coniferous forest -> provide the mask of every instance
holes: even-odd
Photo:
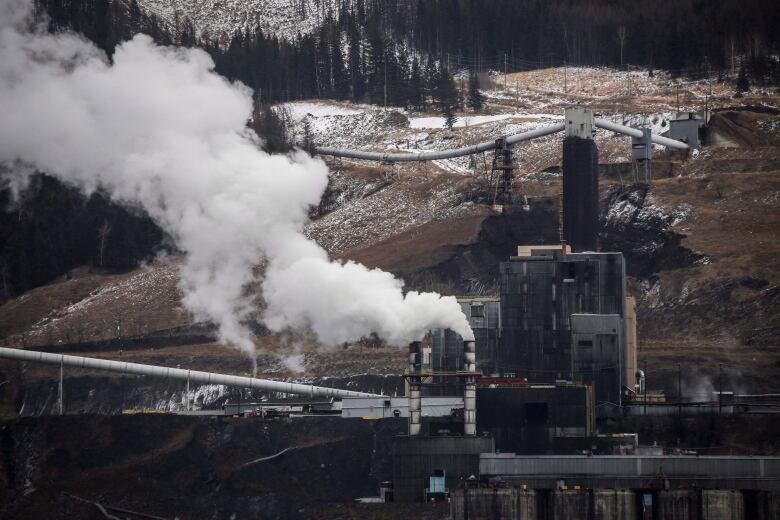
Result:
[[[337,11],[326,14],[317,31],[286,41],[257,29],[228,34],[197,34],[187,17],[177,18],[173,26],[142,14],[136,0],[125,3],[111,0],[38,0],[51,17],[51,29],[70,27],[82,32],[109,53],[116,44],[140,29],[164,44],[199,45],[213,55],[218,72],[251,86],[262,103],[313,98],[349,99],[371,103],[424,108],[435,92],[440,71],[514,71],[564,65],[631,67],[666,70],[677,76],[697,77],[727,73],[734,75],[744,63],[751,81],[778,84],[780,73],[776,56],[780,53],[780,4],[771,0],[674,1],[580,0],[342,0]]]

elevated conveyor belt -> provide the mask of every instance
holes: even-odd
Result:
[[[346,397],[379,397],[379,394],[368,393],[309,385],[207,372],[109,360],[88,357],[74,356],[0,347],[0,358],[13,359],[23,361],[121,373],[184,380],[188,380],[193,383],[216,384],[237,387],[257,389],[281,393],[339,398]]]
[[[340,149],[332,147],[316,147],[315,152],[320,155],[384,162],[405,162],[439,160],[452,158],[475,154],[494,149],[498,146],[495,140],[455,149],[414,153],[399,153],[373,152],[360,150]],[[544,126],[533,130],[507,136],[505,142],[510,145],[534,139],[559,132],[565,129],[564,122],[552,125]],[[644,135],[641,130],[612,122],[604,119],[596,118],[594,123],[598,128],[633,137],[640,138]],[[652,143],[679,150],[689,149],[688,145],[682,142],[653,134]]]

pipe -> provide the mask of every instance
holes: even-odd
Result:
[[[190,370],[143,364],[116,361],[78,356],[74,356],[0,347],[0,358],[13,359],[31,362],[69,366],[78,368],[102,370],[127,374],[144,375],[191,381],[206,384],[218,384],[237,387],[250,388],[282,393],[340,398],[345,397],[380,397],[376,394],[279,381]]]
[[[474,376],[467,376],[464,387],[464,435],[476,435],[476,382]],[[463,345],[464,357],[464,367],[467,372],[476,372],[476,364],[475,341],[464,341]]]
[[[399,153],[373,152],[358,150],[341,149],[330,147],[316,147],[315,152],[320,155],[384,162],[410,162],[448,159],[478,153],[497,148],[496,140],[484,142],[469,146],[448,150],[423,152],[419,153]],[[508,136],[505,139],[506,144],[510,145],[559,132],[565,130],[565,123],[557,123],[532,130]],[[596,118],[595,125],[600,128],[633,137],[640,138],[644,136],[641,130],[612,122],[604,119]],[[651,138],[652,142],[667,147],[682,150],[689,149],[688,145],[682,142],[653,134]]]
[[[637,138],[642,138],[644,134],[641,130],[609,121],[601,118],[596,118],[595,123],[597,127],[617,133]],[[689,148],[689,146],[683,142],[661,136],[652,133],[651,138],[651,142],[664,146],[680,150],[684,150]]]
[[[496,148],[496,141],[492,140],[470,146],[448,150],[423,152],[419,153],[397,153],[371,152],[356,150],[347,150],[328,147],[316,147],[315,152],[321,155],[386,162],[403,162],[437,160],[453,158],[478,153]],[[505,139],[507,144],[513,144],[558,132],[564,129],[564,123],[553,124],[529,131],[509,136]]]
[[[421,367],[420,350],[421,344],[418,340],[409,344],[409,368],[411,372],[409,394],[409,436],[419,436],[421,429],[421,382],[420,371]]]

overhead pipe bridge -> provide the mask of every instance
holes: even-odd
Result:
[[[387,163],[425,161],[448,159],[475,154],[498,148],[502,146],[499,139],[488,141],[469,146],[449,150],[403,153],[374,152],[359,150],[342,149],[331,147],[316,147],[315,152],[320,155],[383,162]],[[557,123],[532,130],[507,136],[503,139],[506,145],[511,145],[564,131],[567,123]],[[594,122],[596,127],[616,133],[639,139],[643,138],[644,134],[642,130],[612,122],[601,118],[595,118]],[[678,150],[685,150],[690,147],[685,143],[654,134],[650,137],[652,143]]]
[[[349,397],[380,397],[379,394],[369,393],[310,385],[208,372],[109,360],[88,357],[74,356],[0,347],[0,358],[13,359],[30,362],[97,370],[136,375],[145,375],[156,377],[174,379],[204,384],[216,384],[235,387],[256,389],[281,393],[338,398]]]

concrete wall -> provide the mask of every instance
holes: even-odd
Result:
[[[588,503],[588,493],[584,490],[554,490],[551,496],[551,511],[553,520],[588,520],[588,514],[589,510]]]
[[[456,520],[491,520],[499,518],[505,520],[637,520],[642,518],[641,492],[627,489],[561,490],[543,491],[525,490],[515,487],[494,488],[458,489],[451,493],[451,519]],[[654,493],[653,505],[647,507],[647,518],[666,520],[780,520],[780,493],[757,492],[746,496],[741,491],[687,489],[683,490],[661,490]],[[746,516],[746,503],[748,499],[751,512]]]
[[[537,520],[537,494],[532,490],[523,491],[517,488],[481,488],[479,489],[469,489],[467,494],[465,489],[459,489],[454,491],[451,496],[451,519],[456,520],[493,520],[498,518],[502,519],[523,520]]]
[[[731,490],[702,490],[701,495],[701,516],[702,520],[742,520],[745,518],[744,509],[744,500],[742,492]]]
[[[658,492],[656,499],[656,505],[658,512],[658,518],[673,520],[685,520],[698,519],[698,495],[695,491],[683,490],[673,490],[663,491]]]
[[[637,518],[636,509],[636,497],[634,492],[630,490],[616,489],[597,489],[592,492],[591,503],[592,501],[593,520],[634,520]]]
[[[776,492],[771,492],[760,491],[744,493],[745,509],[745,519],[768,520],[780,520],[780,493]]]

